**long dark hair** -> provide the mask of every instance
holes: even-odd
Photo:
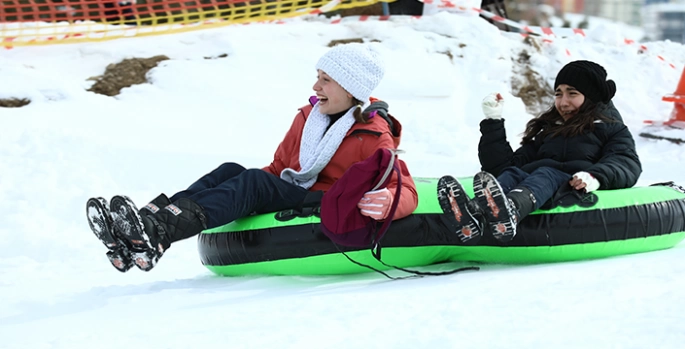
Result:
[[[521,143],[522,145],[528,143],[533,142],[536,137],[544,138],[548,136],[554,137],[558,136],[565,137],[573,137],[589,131],[593,131],[595,126],[595,120],[600,120],[604,122],[614,122],[616,121],[602,114],[601,109],[606,106],[602,103],[592,102],[589,98],[585,98],[584,102],[580,107],[576,115],[572,116],[569,120],[565,121],[554,105],[548,110],[539,116],[530,120],[526,126]]]

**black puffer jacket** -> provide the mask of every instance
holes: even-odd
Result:
[[[635,142],[628,128],[620,121],[607,123],[601,122],[596,123],[594,131],[570,138],[558,136],[541,139],[535,138],[533,142],[522,146],[514,152],[507,140],[503,120],[484,119],[480,125],[482,135],[479,144],[479,158],[483,170],[498,176],[505,167],[515,166],[529,173],[540,167],[552,167],[572,175],[579,171],[585,171],[593,175],[600,182],[600,189],[618,189],[632,187],[637,181],[642,171],[641,164],[635,148]],[[603,114],[621,118],[617,110],[610,104]]]

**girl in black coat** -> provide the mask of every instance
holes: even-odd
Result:
[[[480,125],[482,135],[479,144],[479,157],[483,171],[474,176],[475,200],[468,200],[459,182],[451,176],[441,177],[438,186],[438,196],[448,224],[455,228],[462,241],[468,244],[476,243],[482,234],[479,220],[474,217],[481,214],[495,236],[500,242],[507,243],[515,236],[517,223],[546,202],[563,186],[569,185],[574,189],[589,192],[599,189],[618,189],[632,187],[637,181],[642,171],[632,135],[611,102],[616,90],[616,84],[611,80],[606,81],[606,71],[598,64],[588,61],[575,61],[564,66],[557,76],[555,82],[555,104],[546,112],[528,122],[519,148],[514,152],[507,140],[501,113],[503,101],[499,94],[487,95],[482,105],[485,118]]]

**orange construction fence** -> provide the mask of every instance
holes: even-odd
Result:
[[[316,14],[342,9],[372,5],[379,2],[391,2],[396,0],[143,0],[131,1],[109,0],[0,0],[0,42],[6,47],[63,42],[88,41],[95,41],[134,36],[151,35],[192,30],[214,26],[252,22],[271,21],[310,14]]]

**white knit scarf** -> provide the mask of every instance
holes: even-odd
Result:
[[[306,189],[311,188],[316,182],[318,175],[329,162],[337,150],[346,134],[355,122],[353,114],[356,106],[351,108],[341,117],[326,131],[331,119],[319,111],[319,102],[313,108],[309,115],[304,127],[301,141],[299,158],[301,170],[297,171],[291,168],[284,169],[279,177],[288,182],[299,186]]]

